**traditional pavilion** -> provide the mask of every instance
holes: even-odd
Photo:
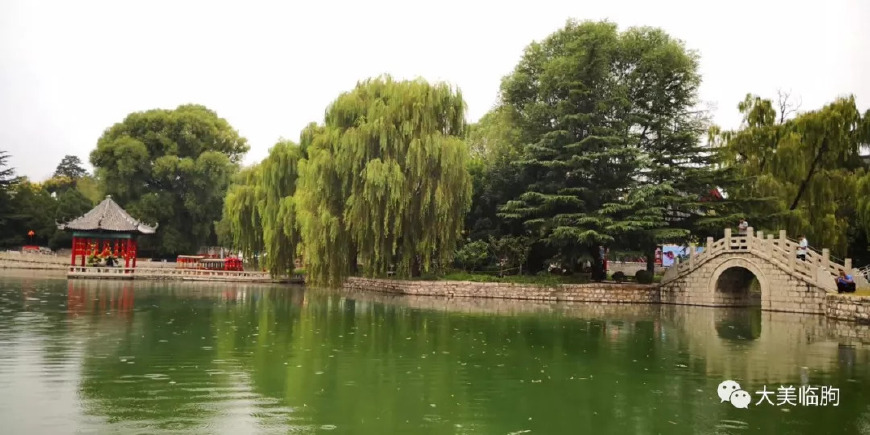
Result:
[[[84,215],[65,224],[59,224],[58,229],[73,232],[71,265],[84,267],[89,256],[105,256],[110,255],[118,259],[124,258],[124,268],[136,267],[137,239],[138,235],[149,235],[155,233],[157,225],[149,226],[133,218],[107,195],[103,201]]]

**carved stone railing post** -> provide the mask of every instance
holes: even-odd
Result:
[[[787,239],[787,235],[785,230],[780,230],[779,233],[779,240],[784,250],[785,248],[785,247]]]
[[[817,272],[817,278],[819,286],[823,288],[829,288],[828,281],[830,281],[830,252],[828,248],[824,248],[822,251],[821,265],[816,268]]]
[[[725,250],[727,251],[731,249],[731,247],[732,233],[730,228],[726,228],[724,231],[725,246]]]
[[[712,251],[713,247],[714,239],[713,237],[708,237],[706,241],[706,251],[708,256],[712,255]]]
[[[756,249],[760,251],[765,254],[768,252],[764,243],[764,235],[763,231],[759,231],[756,233],[756,237],[751,240],[751,245],[752,249]]]
[[[695,257],[696,245],[692,242],[689,246],[690,251],[689,252],[689,269],[694,268],[695,264]]]
[[[844,261],[844,269],[845,269],[847,273],[851,273],[852,267],[852,259],[850,258],[846,258]]]

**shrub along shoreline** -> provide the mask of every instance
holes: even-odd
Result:
[[[528,284],[546,286],[553,286],[565,284],[585,284],[597,282],[591,279],[591,273],[581,273],[569,275],[551,274],[546,272],[535,275],[507,275],[499,276],[493,273],[488,273],[457,271],[453,271],[443,274],[424,274],[418,277],[400,277],[392,276],[378,278],[400,281],[453,281]],[[644,270],[634,276],[630,276],[620,272],[608,274],[607,279],[600,282],[606,282],[648,284],[659,283],[663,275],[654,275]]]

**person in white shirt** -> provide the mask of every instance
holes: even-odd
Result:
[[[808,246],[808,242],[805,236],[801,235],[797,252],[797,258],[803,261],[806,261],[806,258]]]
[[[748,230],[749,226],[748,222],[745,219],[741,218],[738,227],[738,234],[741,235],[746,235]]]

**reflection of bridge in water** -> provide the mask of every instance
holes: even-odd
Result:
[[[702,308],[690,309],[674,306],[662,306],[663,313],[686,337],[687,350],[691,354],[705,357],[705,371],[709,376],[739,379],[752,382],[781,382],[787,385],[800,382],[803,367],[810,371],[833,372],[839,370],[838,362],[832,359],[831,355],[839,355],[845,346],[865,364],[870,362],[870,327],[830,320],[819,316],[803,316],[798,314],[769,312],[756,309],[716,309]],[[846,330],[857,331],[861,336],[850,337]]]
[[[498,299],[444,298],[425,296],[402,296],[365,292],[344,291],[340,296],[352,302],[352,309],[366,311],[377,305],[397,306],[417,310],[453,312],[479,316],[524,316],[540,318],[572,318],[596,322],[596,329],[608,342],[617,343],[637,338],[638,328],[651,332],[668,350],[681,349],[679,353],[693,356],[682,363],[686,366],[668,369],[698,371],[711,378],[728,377],[752,383],[778,382],[795,383],[800,382],[803,366],[811,372],[834,372],[843,370],[843,364],[864,365],[870,363],[870,327],[832,320],[825,317],[763,311],[756,308],[714,308],[671,305],[578,303],[555,303]],[[70,313],[104,316],[108,313],[118,313],[133,317],[134,295],[142,300],[153,294],[171,294],[185,300],[212,300],[224,304],[254,304],[263,298],[279,298],[294,306],[306,309],[307,297],[299,290],[258,285],[210,285],[206,283],[174,284],[163,289],[151,283],[138,285],[134,282],[108,281],[72,281],[68,290]],[[314,294],[315,303],[329,304],[338,302],[336,293]]]
[[[831,372],[839,370],[844,359],[860,365],[870,363],[870,326],[838,321],[819,316],[763,311],[757,308],[719,308],[672,305],[576,303],[553,303],[494,299],[442,298],[423,296],[402,296],[346,291],[347,298],[356,299],[356,304],[390,304],[414,309],[456,312],[474,315],[554,316],[600,321],[609,341],[629,339],[638,323],[651,322],[660,340],[678,340],[678,348],[685,349],[688,354],[702,359],[702,370],[710,377],[727,376],[749,382],[767,382],[800,383],[802,366],[811,371]],[[695,362],[688,360],[685,369],[693,370]],[[840,362],[830,357],[838,354]]]

